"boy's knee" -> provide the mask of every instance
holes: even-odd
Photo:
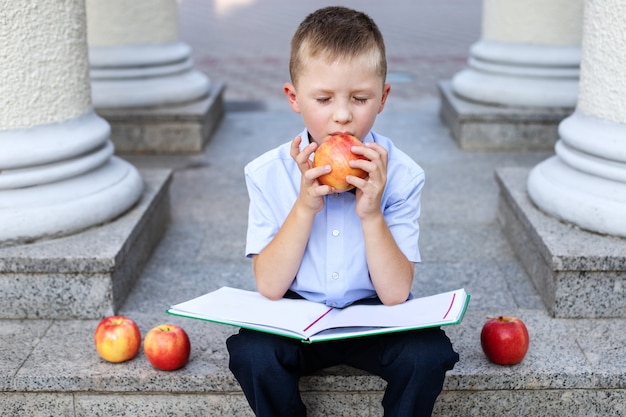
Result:
[[[434,372],[444,372],[453,368],[455,364],[459,359],[459,355],[455,352],[449,339],[441,329],[436,328],[423,330],[416,332],[408,338],[403,347],[402,352],[398,358],[409,373],[411,369],[422,372],[429,369]]]
[[[444,331],[438,328],[434,328],[429,331],[424,342],[422,351],[424,352],[423,356],[420,362],[427,365],[429,364],[435,368],[439,368],[443,371],[451,370],[459,360],[459,354],[453,350],[452,343],[446,335]]]

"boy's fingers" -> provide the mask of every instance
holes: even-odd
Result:
[[[325,166],[320,166],[307,170],[304,174],[306,179],[310,181],[316,180],[316,179],[325,174],[330,173],[331,169],[330,165],[323,165]]]
[[[297,137],[293,139],[291,143],[290,154],[293,159],[296,160],[298,153],[299,155],[300,149],[301,138],[302,137],[298,136]]]
[[[387,150],[378,144],[370,142],[360,146],[356,146],[352,147],[351,151],[356,154],[361,155],[370,160],[374,161],[379,159],[386,163],[388,156]]]
[[[297,138],[292,141],[290,152],[291,157],[294,159],[299,166],[301,171],[303,172],[308,169],[309,169],[310,165],[309,160],[311,155],[315,150],[317,146],[316,143],[312,143],[307,146],[301,151],[300,150],[301,139],[299,135]]]

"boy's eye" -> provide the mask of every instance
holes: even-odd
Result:
[[[320,97],[316,98],[316,100],[318,103],[327,103],[330,99],[327,97]]]
[[[354,97],[354,100],[360,103],[366,103],[368,99],[364,97]]]

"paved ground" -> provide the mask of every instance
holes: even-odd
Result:
[[[480,38],[481,0],[397,0],[385,1],[353,0],[344,1],[236,0],[179,0],[180,37],[192,47],[197,67],[203,70],[211,77],[229,83],[224,97],[230,104],[263,101],[266,106],[278,103],[286,105],[282,92],[282,85],[288,79],[289,42],[300,21],[309,13],[320,7],[338,4],[364,11],[375,20],[383,33],[386,41],[393,101],[395,105],[427,95],[435,96],[437,80],[449,78],[465,65],[470,45]]]

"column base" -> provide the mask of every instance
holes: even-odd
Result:
[[[196,153],[201,152],[220,122],[224,114],[223,95],[226,83],[211,82],[211,87],[208,95],[195,101],[173,105],[154,107],[132,108],[96,108],[97,113],[109,122],[111,126],[111,139],[115,146],[116,153],[120,154],[129,153],[153,153],[157,154]]]
[[[500,188],[498,214],[503,230],[524,268],[530,277],[549,311],[555,318],[626,318],[626,239],[587,232],[575,226],[561,222],[538,209],[530,200],[526,188],[530,168],[503,168],[496,171],[496,179]]]
[[[445,125],[450,129],[452,136],[463,150],[507,151],[512,150],[552,150],[559,137],[558,130],[559,123],[573,112],[574,108],[532,108],[492,106],[466,100],[453,93],[450,81],[441,81],[438,85],[441,103],[440,116]]]
[[[145,184],[143,195],[137,205],[116,220],[67,237],[0,249],[0,303],[3,307],[0,311],[0,319],[96,319],[116,313],[130,291],[154,248],[165,232],[169,216],[169,188],[171,170],[146,170],[140,172]]]
[[[532,201],[545,212],[557,218],[576,225],[581,228],[594,232],[626,238],[626,183],[589,174],[564,163],[558,156],[552,156],[535,166],[530,173],[527,187],[528,193]]]

